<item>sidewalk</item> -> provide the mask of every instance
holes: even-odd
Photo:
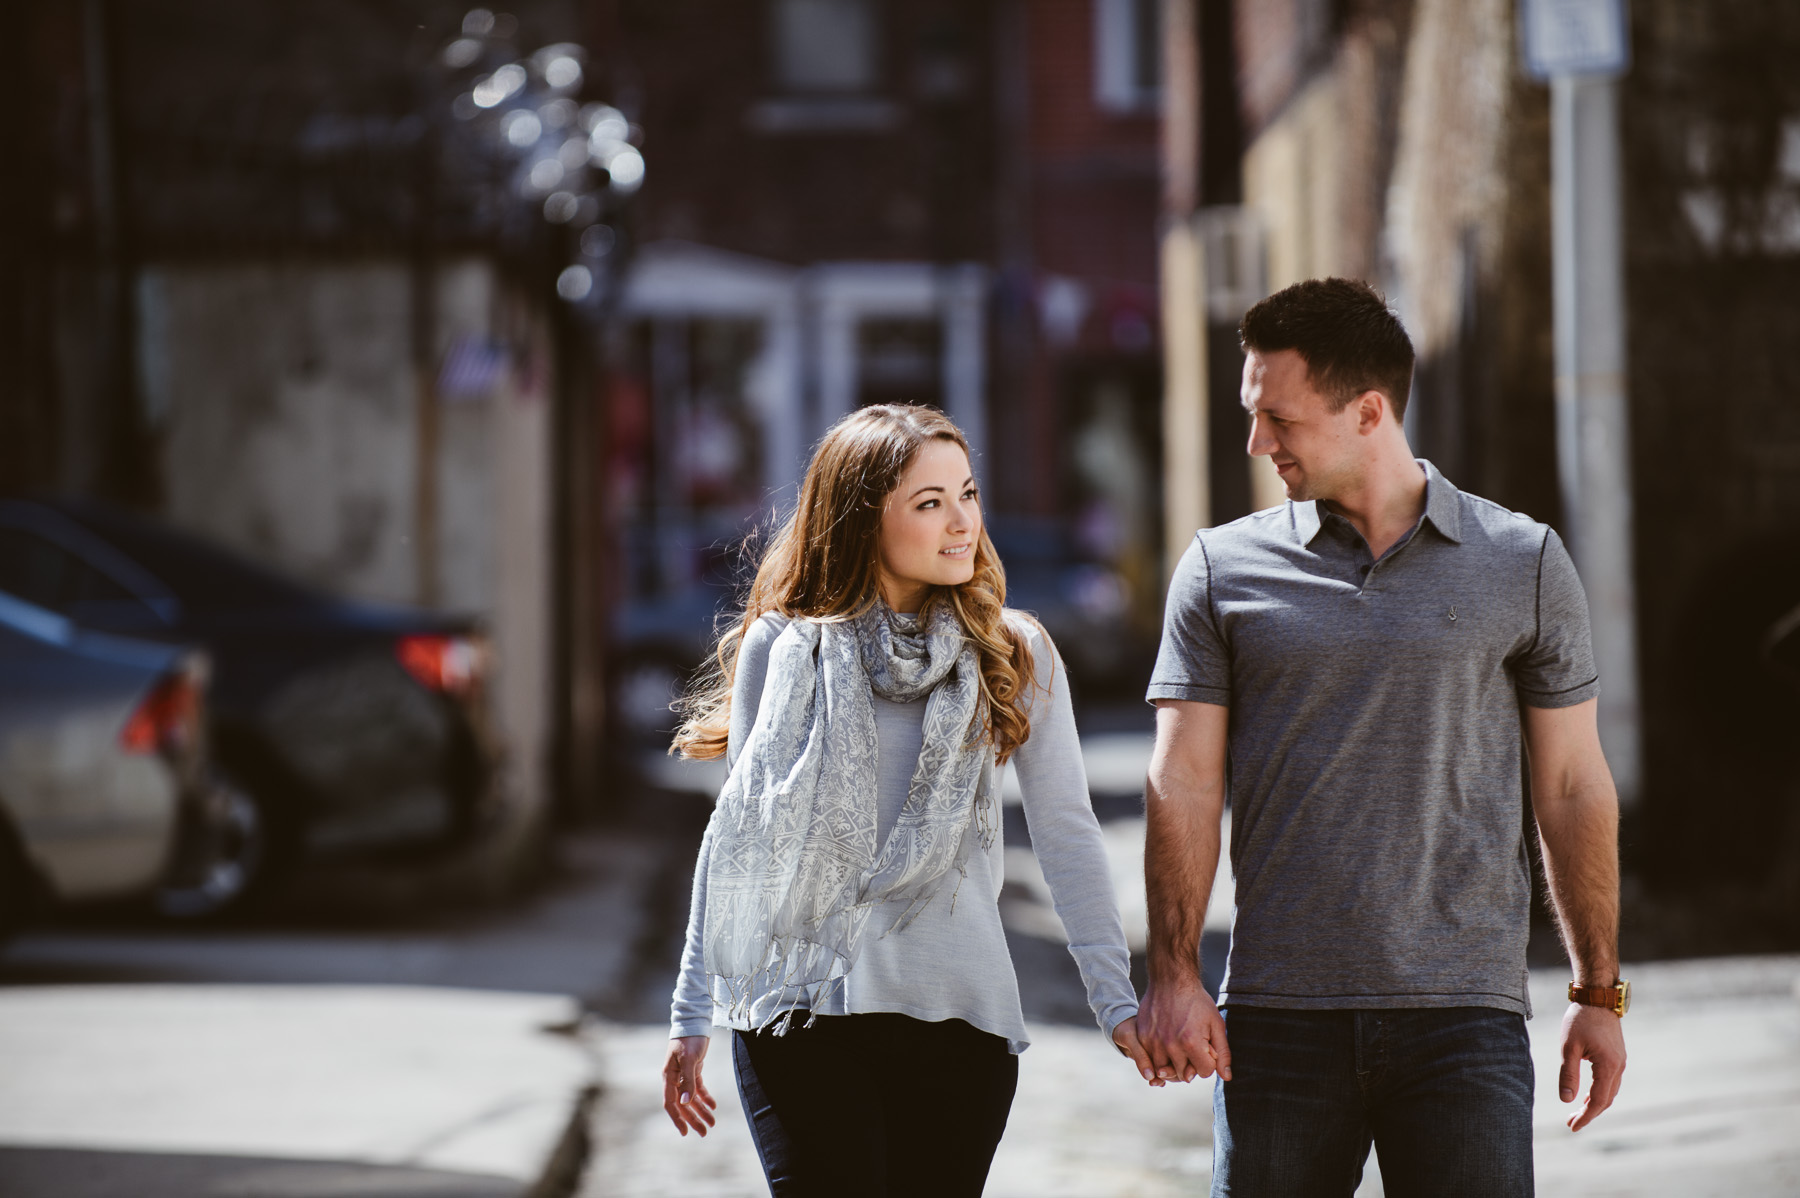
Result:
[[[1630,1060],[1624,1091],[1614,1108],[1578,1135],[1567,1132],[1556,1090],[1562,980],[1542,970],[1533,983],[1534,1018],[1529,1025],[1537,1074],[1536,1156],[1538,1190],[1564,1198],[1769,1198],[1800,1193],[1800,955],[1659,963],[1629,968],[1638,998],[1626,1025]],[[1210,1083],[1151,1091],[1089,1029],[1037,1026],[1022,1061],[1019,1095],[987,1189],[991,1198],[1143,1198],[1205,1194],[1211,1177]],[[737,1101],[723,1038],[717,1038],[706,1076],[720,1104],[720,1126],[704,1141],[679,1138],[661,1111],[657,1073],[667,1041],[661,1028],[602,1025],[596,1029],[604,1089],[594,1114],[593,1152],[582,1198],[647,1198],[681,1194],[701,1198],[756,1198],[766,1192]],[[1372,1156],[1357,1198],[1382,1195],[1378,1164]]]
[[[482,1198],[518,1198],[544,1175],[592,1078],[592,1061],[577,1041],[544,1030],[575,1015],[571,1002],[557,998],[392,986],[49,986],[0,992],[0,1194],[58,1194],[59,1198],[188,1198],[193,1194],[481,1194]]]
[[[0,992],[0,1194],[65,1198],[187,1198],[199,1194],[353,1195],[420,1194],[515,1198],[532,1191],[554,1162],[593,1077],[593,1062],[578,1040],[544,1030],[574,1017],[573,1003],[554,997],[399,986],[228,986],[113,985],[33,987]]]
[[[1634,987],[1634,1006],[1625,1023],[1629,1060],[1623,1091],[1614,1107],[1577,1135],[1561,1126],[1566,1110],[1556,1096],[1558,1020],[1564,1008],[1562,978],[1533,977],[1532,1043],[1538,1083],[1536,1109],[1537,1179],[1540,1192],[1561,1197],[1629,1195],[1633,1198],[1744,1198],[1800,1194],[1800,955],[1670,961],[1624,969]]]

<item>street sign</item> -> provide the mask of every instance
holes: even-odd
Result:
[[[1521,40],[1527,71],[1538,79],[1562,75],[1611,75],[1623,72],[1629,61],[1629,38],[1625,0],[1520,0]]]

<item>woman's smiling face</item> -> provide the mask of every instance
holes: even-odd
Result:
[[[884,506],[880,531],[880,584],[883,597],[895,612],[917,613],[932,587],[961,585],[973,578],[976,547],[983,525],[978,493],[965,452],[954,440],[934,439],[922,447]]]

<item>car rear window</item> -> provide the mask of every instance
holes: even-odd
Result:
[[[119,631],[152,630],[164,627],[165,621],[140,596],[68,549],[28,530],[0,524],[0,591],[70,618],[81,626]]]
[[[193,607],[214,608],[309,605],[321,601],[320,593],[225,549],[151,521],[118,512],[72,504],[62,510],[97,533],[158,578],[183,603]]]
[[[16,528],[0,526],[0,590],[44,609],[58,610],[68,558],[65,551],[40,537]]]

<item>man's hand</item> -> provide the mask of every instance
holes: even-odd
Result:
[[[1622,1019],[1608,1009],[1571,1003],[1561,1025],[1561,1067],[1559,1081],[1559,1098],[1566,1104],[1575,1100],[1579,1088],[1582,1059],[1591,1062],[1591,1081],[1589,1090],[1578,1111],[1566,1120],[1571,1131],[1578,1131],[1610,1107],[1619,1092],[1626,1063],[1626,1050],[1622,1030]]]
[[[1156,1086],[1171,1080],[1186,1082],[1217,1073],[1222,1080],[1231,1081],[1231,1060],[1224,1021],[1211,997],[1196,979],[1159,983],[1153,980],[1147,988],[1139,1014],[1138,1033],[1155,1072],[1144,1076]]]
[[[663,1071],[665,1100],[664,1107],[679,1133],[685,1137],[690,1128],[703,1137],[716,1122],[713,1112],[717,1104],[702,1081],[702,1066],[709,1044],[708,1036],[671,1038]]]

